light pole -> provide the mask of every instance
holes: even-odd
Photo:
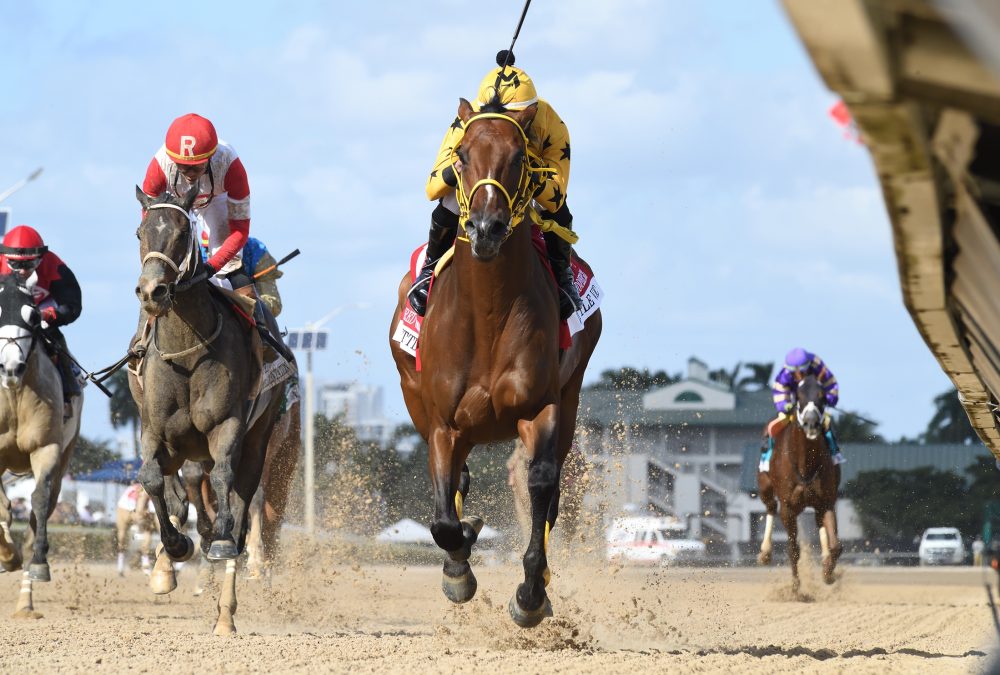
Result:
[[[304,463],[304,523],[307,533],[312,534],[315,530],[315,434],[314,430],[315,400],[313,369],[313,351],[326,350],[329,333],[321,327],[346,309],[367,309],[370,305],[364,302],[336,307],[318,321],[307,323],[304,329],[290,330],[288,334],[288,344],[291,349],[306,352],[305,396]]]
[[[25,178],[17,182],[0,194],[0,203],[1,203],[16,192],[38,177],[44,168],[40,167]]]

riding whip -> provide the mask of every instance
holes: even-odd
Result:
[[[103,385],[101,380],[97,378],[94,374],[87,371],[73,356],[68,350],[63,349],[52,339],[43,333],[41,336],[44,342],[59,355],[67,358],[80,369],[87,380],[91,382],[109,398],[113,397],[112,392]]]
[[[849,416],[854,418],[863,423],[869,424],[877,426],[879,422],[867,418],[854,412],[846,411],[842,410],[838,408],[834,407],[841,416]]]
[[[255,280],[262,277],[288,262],[299,255],[300,255],[300,249],[296,249],[272,265],[261,271],[254,274],[253,279]]]
[[[531,0],[526,0],[519,20],[509,48],[506,52],[500,66],[501,72],[506,67],[512,58],[514,44],[515,44],[518,37],[531,2]]]

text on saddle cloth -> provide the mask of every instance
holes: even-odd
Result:
[[[560,327],[560,349],[567,349],[572,343],[572,336],[583,329],[588,318],[592,316],[603,303],[603,291],[599,285],[591,268],[584,262],[574,257],[571,262],[575,284],[583,302],[583,309],[570,316]],[[402,349],[417,359],[417,370],[420,371],[419,344],[419,337],[423,319],[411,308],[408,299],[404,305],[392,339],[398,343]],[[426,255],[426,243],[415,250],[411,256],[410,267],[411,278],[415,278],[419,271],[423,266]],[[543,261],[548,262],[544,239],[539,229],[533,229],[533,242]],[[450,250],[435,269],[435,278],[446,267],[450,257]],[[433,288],[433,277],[428,292],[428,298]]]

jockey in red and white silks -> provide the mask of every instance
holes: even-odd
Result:
[[[155,197],[166,191],[183,195],[196,183],[200,193],[194,205],[193,215],[197,221],[196,232],[208,232],[210,255],[208,264],[213,272],[221,276],[247,277],[230,279],[235,289],[250,283],[250,278],[242,270],[241,254],[249,234],[250,220],[250,193],[246,171],[234,148],[225,142],[218,140],[214,127],[210,121],[196,114],[188,114],[176,119],[168,130],[165,142],[155,154],[148,166],[142,189],[148,196]]]

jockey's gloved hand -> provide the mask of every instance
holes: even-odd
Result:
[[[207,262],[204,262],[203,266],[209,278],[213,277],[219,272],[214,266]]]
[[[49,323],[47,324],[53,325],[57,322],[58,314],[55,306],[47,306],[41,309],[40,315],[43,321]]]
[[[829,407],[835,407],[838,401],[837,397],[831,394],[826,394],[826,401]]]

